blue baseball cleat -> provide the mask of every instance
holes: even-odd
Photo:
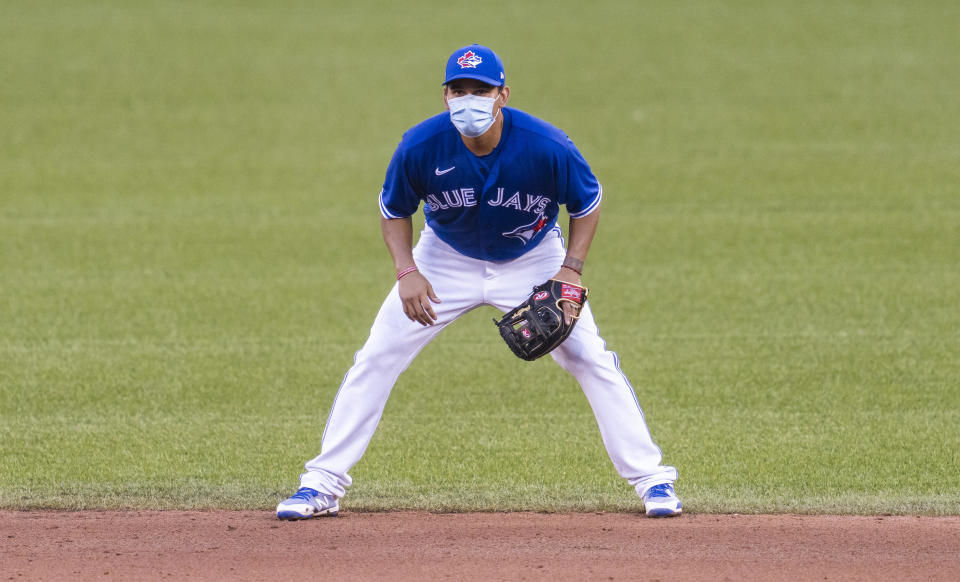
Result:
[[[328,516],[333,517],[337,516],[339,508],[337,496],[322,494],[312,488],[301,487],[295,494],[278,504],[277,509],[277,518],[281,520],[297,520]]]
[[[642,497],[647,517],[669,517],[680,516],[682,512],[682,503],[676,494],[671,483],[663,483],[651,487],[646,491]]]

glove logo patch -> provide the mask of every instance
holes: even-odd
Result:
[[[532,334],[528,327],[523,327],[519,330],[521,334],[525,339],[530,339],[532,336]]]
[[[563,284],[561,287],[561,298],[573,300],[579,302],[581,301],[582,293],[582,289],[571,285]]]
[[[549,292],[545,291],[540,291],[533,296],[533,299],[537,301],[541,301],[549,297],[550,296]]]

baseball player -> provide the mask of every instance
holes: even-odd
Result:
[[[396,269],[397,282],[380,308],[367,340],[344,377],[327,420],[319,455],[306,463],[297,493],[277,505],[278,519],[300,519],[338,514],[339,501],[353,481],[348,472],[362,457],[374,433],[394,383],[421,350],[447,325],[479,305],[491,305],[505,313],[526,299],[534,286],[553,279],[580,285],[585,260],[598,223],[602,189],[584,158],[564,132],[522,111],[507,107],[510,95],[501,58],[486,46],[472,45],[456,50],[447,61],[442,97],[447,111],[425,120],[405,133],[390,162],[379,198],[382,234]],[[599,333],[587,301],[570,336],[550,356],[577,379],[593,410],[607,451],[618,473],[636,489],[649,516],[678,516],[683,508],[672,486],[678,475],[675,468],[661,464],[662,454],[652,440],[633,389]],[[423,203],[426,224],[415,247],[412,243],[412,216]],[[560,206],[565,206],[570,218],[566,243],[557,224]]]

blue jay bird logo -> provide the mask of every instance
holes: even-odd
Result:
[[[502,233],[503,236],[519,239],[525,245],[540,231],[545,227],[547,222],[545,214],[540,213],[534,221],[528,224],[519,227],[511,231]]]

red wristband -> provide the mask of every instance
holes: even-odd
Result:
[[[418,270],[415,264],[402,270],[397,273],[397,280],[399,280],[406,275],[410,273]]]
[[[582,277],[582,272],[568,265],[564,264],[562,267],[570,270],[576,273],[580,276]]]

